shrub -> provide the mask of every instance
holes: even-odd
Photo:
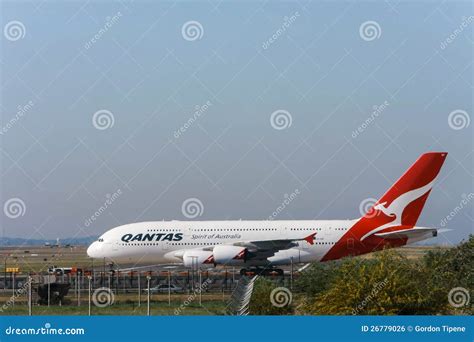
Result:
[[[258,278],[255,283],[253,292],[250,303],[249,309],[250,315],[289,315],[293,313],[293,307],[291,303],[282,307],[278,307],[272,304],[271,297],[272,292],[276,287],[272,282],[263,278]]]

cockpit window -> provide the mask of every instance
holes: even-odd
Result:
[[[102,242],[105,240],[103,238],[99,238],[98,241],[98,242]]]

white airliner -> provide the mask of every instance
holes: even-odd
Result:
[[[422,240],[437,236],[437,229],[415,226],[421,211],[447,155],[445,152],[430,152],[422,155],[405,173],[373,206],[363,217],[352,220],[300,220],[224,221],[166,221],[133,223],[120,226],[107,231],[88,247],[87,253],[90,257],[109,260],[119,266],[131,265],[135,266],[178,263],[188,267],[213,267],[219,265],[230,265],[240,267],[244,270],[248,267],[259,267],[272,268],[278,265],[331,260],[373,252],[386,248],[398,247]]]

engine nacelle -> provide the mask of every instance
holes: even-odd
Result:
[[[214,262],[217,264],[236,265],[240,265],[245,263],[248,251],[245,247],[233,246],[228,246],[222,245],[224,246],[215,246],[213,250]]]
[[[214,267],[214,260],[212,251],[201,251],[197,250],[195,251],[192,250],[184,252],[183,257],[183,263],[185,267],[195,268],[210,267]]]

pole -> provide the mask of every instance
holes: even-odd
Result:
[[[170,307],[171,305],[171,286],[170,288],[171,284],[171,273],[172,272],[168,271],[168,303]]]
[[[290,289],[292,292],[293,288],[293,271],[294,273],[293,268],[293,257],[291,257],[291,265],[290,280]]]
[[[222,298],[224,302],[225,300],[225,287],[227,283],[227,270],[226,265],[224,265],[225,277],[224,281],[222,285]]]
[[[150,279],[151,279],[150,275],[147,275],[147,316],[150,316]]]
[[[75,282],[74,283],[74,293],[76,297],[76,302],[77,300],[77,273],[74,278],[74,275],[71,275],[71,281]]]
[[[76,276],[77,290],[77,294],[78,306],[80,306],[81,305],[80,300],[80,278],[78,279],[79,274],[77,273],[76,272]]]
[[[7,266],[7,257],[5,257],[4,262],[4,290],[6,290],[6,284],[7,280],[6,282]]]
[[[119,291],[119,272],[120,272],[118,268],[117,267],[116,276],[116,292],[118,295]]]
[[[195,265],[196,259],[197,257],[195,256],[190,257],[192,258],[192,291],[196,290],[195,289]]]
[[[91,316],[91,297],[92,281],[91,282],[92,278],[89,274],[88,279],[88,315]]]
[[[12,272],[12,281],[13,279],[12,284],[12,306],[14,306],[15,300],[15,272]]]
[[[198,270],[199,274],[199,303],[201,307],[202,305],[202,273],[201,269]]]
[[[28,312],[30,317],[32,314],[32,294],[31,283],[32,279],[31,276],[28,276]]]
[[[142,306],[141,305],[141,284],[140,271],[138,271],[138,307]]]
[[[47,303],[48,309],[50,306],[50,274],[48,271],[48,280],[47,278],[48,284],[47,282],[48,286],[48,290]]]

